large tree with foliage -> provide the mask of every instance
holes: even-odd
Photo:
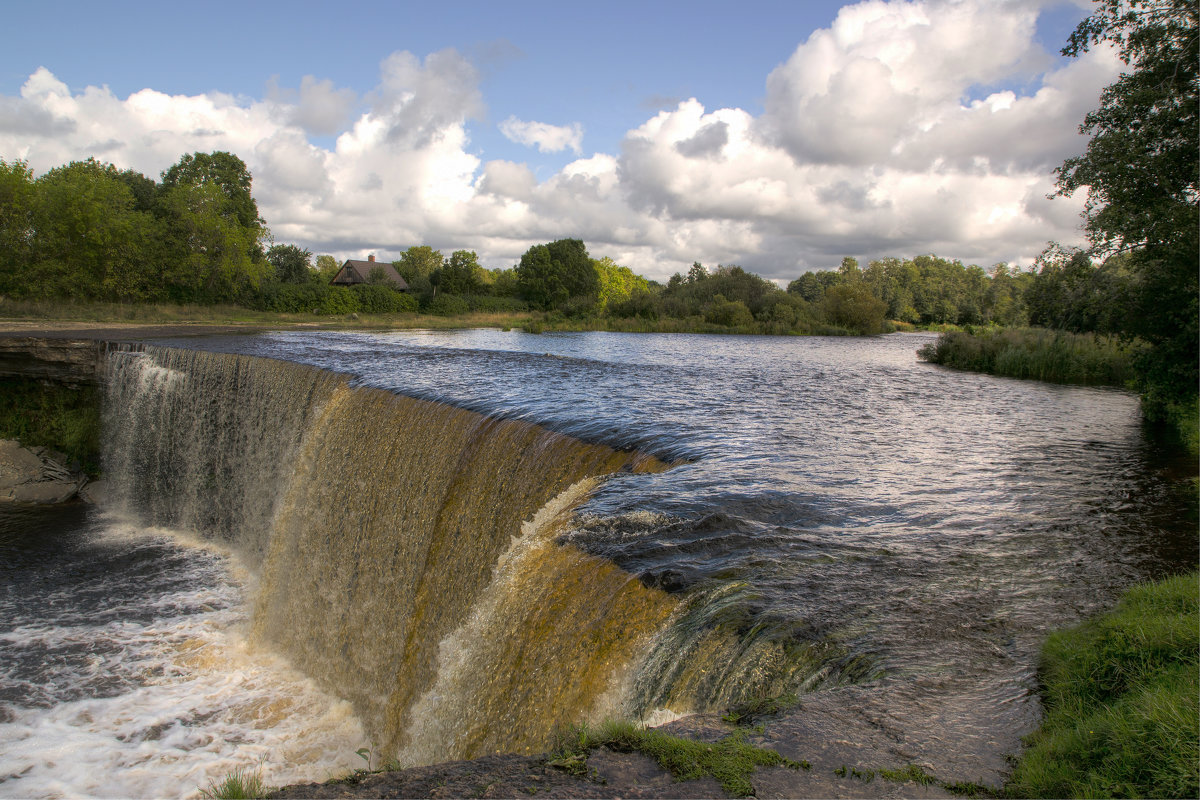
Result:
[[[1091,137],[1084,155],[1069,159],[1057,170],[1059,194],[1068,195],[1080,189],[1087,190],[1086,222],[1094,256],[1128,251],[1128,265],[1136,281],[1126,332],[1146,339],[1152,346],[1141,365],[1141,381],[1149,415],[1154,416],[1170,403],[1194,399],[1197,389],[1198,292],[1197,266],[1200,255],[1200,97],[1197,8],[1196,0],[1098,0],[1098,9],[1078,26],[1062,53],[1075,57],[1101,42],[1111,42],[1130,69],[1102,92],[1099,107],[1086,116],[1080,130]]]
[[[251,193],[252,177],[245,163],[236,155],[222,151],[210,153],[198,152],[181,157],[180,161],[162,173],[162,186],[165,191],[178,186],[216,186],[227,201],[221,212],[234,215],[241,226],[248,229],[261,227],[265,225],[259,214],[256,202]]]
[[[474,251],[458,250],[452,253],[440,270],[435,273],[437,278],[436,282],[440,291],[450,294],[463,295],[470,295],[478,293],[482,287],[483,283],[479,273],[483,271],[478,264],[477,255]]]
[[[443,254],[438,250],[426,245],[419,245],[410,247],[401,254],[400,258],[392,263],[404,279],[413,293],[424,295],[432,291],[431,277],[442,268],[445,262]]]
[[[600,281],[583,242],[577,239],[563,239],[542,245],[534,245],[522,257],[516,269],[517,278],[522,296],[534,306],[545,309],[565,307],[569,302],[585,303],[590,299],[593,304],[599,296]]]

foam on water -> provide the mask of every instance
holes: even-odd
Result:
[[[125,617],[120,610],[138,602],[126,586],[115,586],[108,604],[90,609],[63,607],[62,619],[23,620],[0,636],[0,649],[7,653],[0,679],[4,702],[0,710],[0,797],[147,797],[192,796],[237,768],[260,769],[267,784],[323,779],[361,765],[351,745],[365,740],[349,704],[325,693],[280,658],[247,642],[246,573],[227,552],[187,544],[186,538],[163,531],[141,532],[128,525],[108,522],[94,536],[97,546],[120,548],[167,548],[182,559],[191,580],[145,581],[138,615]],[[97,624],[80,621],[91,613]]]

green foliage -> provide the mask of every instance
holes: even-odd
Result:
[[[63,453],[89,475],[96,476],[100,471],[100,446],[101,428],[99,391],[94,387],[71,388],[57,384],[44,384],[32,379],[9,378],[0,380],[0,438],[15,439],[25,446],[46,446]]]
[[[1042,329],[987,329],[976,332],[952,331],[941,334],[937,340],[918,350],[918,357],[928,362],[961,369],[1009,377],[1071,384],[1124,386],[1133,378],[1133,364],[1138,348],[1115,337],[1050,331]]]
[[[508,296],[472,295],[468,300],[470,311],[475,312],[500,313],[517,313],[529,311],[528,306],[524,301],[517,298]]]
[[[747,327],[753,325],[754,321],[753,315],[745,303],[739,300],[728,301],[723,295],[717,294],[706,308],[704,312],[705,321],[710,323],[727,327]]]
[[[23,272],[30,263],[34,226],[33,219],[35,194],[33,176],[26,163],[18,160],[9,163],[0,158],[0,292],[11,294],[20,289]]]
[[[207,789],[200,789],[201,795],[212,800],[249,800],[266,797],[271,789],[265,785],[260,771],[246,768],[238,768],[219,781],[211,780]]]
[[[423,310],[437,316],[453,316],[467,313],[471,310],[468,301],[461,296],[440,293],[430,300]]]
[[[596,271],[599,283],[597,309],[603,312],[611,305],[629,300],[634,293],[647,293],[649,288],[649,282],[626,267],[618,265],[608,256],[592,262],[594,270]]]
[[[1089,255],[1083,251],[1065,249],[1053,245],[1041,254],[1035,266],[1041,268],[1025,290],[1024,298],[1029,322],[1034,326],[1077,332],[1119,333],[1126,328],[1126,317],[1132,298],[1132,278],[1127,268],[1129,258],[1124,255],[1113,256],[1100,269],[1094,266]]]
[[[319,274],[321,280],[325,283],[329,283],[337,273],[341,265],[332,255],[323,254],[316,257],[316,269]]]
[[[1200,261],[1200,27],[1195,0],[1098,0],[1098,7],[1073,33],[1062,54],[1076,57],[1102,41],[1115,44],[1128,69],[1102,93],[1099,107],[1086,115],[1080,130],[1091,137],[1084,155],[1067,159],[1057,171],[1059,194],[1070,195],[1083,188],[1088,192],[1085,219],[1094,254],[1129,251],[1128,267],[1132,275],[1131,303],[1123,331],[1152,345],[1139,361],[1139,385],[1149,417],[1163,418],[1172,404],[1191,402],[1200,380],[1200,281],[1196,264]]]
[[[274,245],[266,252],[266,260],[273,266],[275,279],[283,283],[302,284],[309,282],[311,274],[311,266],[312,252],[293,244]]]
[[[1041,728],[1028,739],[1029,749],[1023,754],[1005,790],[1012,797],[1200,797],[1200,736],[1198,732],[1200,653],[1200,584],[1195,573],[1131,589],[1113,612],[1049,638],[1043,647],[1041,671],[1046,717]]]
[[[440,251],[428,246],[422,245],[410,247],[402,254],[399,260],[392,262],[398,272],[408,284],[410,291],[421,296],[431,293],[433,288],[432,277],[436,272],[442,268],[445,260]]]
[[[582,241],[577,239],[563,239],[542,245],[534,245],[522,256],[520,264],[515,268],[520,295],[533,307],[547,310],[564,308],[573,301],[575,311],[596,305],[600,287],[600,280]]]
[[[474,251],[458,250],[452,253],[450,257],[436,274],[437,278],[435,282],[441,292],[457,295],[471,295],[480,291],[484,284],[479,274],[483,270],[478,266],[477,256]]]
[[[827,290],[821,304],[825,319],[830,323],[864,335],[876,334],[882,332],[887,304],[875,297],[868,286],[861,282],[837,284]]]
[[[389,285],[380,285],[369,283],[349,287],[351,292],[357,297],[358,311],[374,314],[387,313],[414,312],[418,311],[418,302],[415,297],[398,291]]]
[[[195,153],[184,156],[162,174],[162,188],[167,191],[180,186],[209,186],[215,188],[222,199],[220,213],[232,217],[239,226],[248,229],[261,228],[264,223],[259,215],[257,205],[251,194],[252,178],[244,162],[236,155],[221,150],[210,153]]]
[[[749,777],[758,766],[784,766],[795,769],[808,768],[808,764],[792,761],[771,750],[754,746],[747,742],[745,731],[738,731],[713,744],[677,737],[655,729],[647,729],[630,722],[606,722],[597,729],[584,726],[575,726],[560,734],[550,764],[578,774],[586,774],[586,755],[589,750],[603,746],[619,751],[640,752],[652,758],[679,782],[712,775],[730,797],[753,796],[753,790]]]
[[[155,241],[154,216],[137,210],[134,195],[113,167],[90,159],[50,170],[35,182],[32,209],[32,236],[29,241],[30,273],[14,289],[17,296],[91,298],[107,300],[143,300],[156,290],[153,275],[144,268],[153,255]]]

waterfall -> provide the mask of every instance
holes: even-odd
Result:
[[[581,441],[526,422],[500,419],[438,403],[350,385],[348,377],[309,367],[259,358],[150,347],[141,352],[110,352],[107,365],[104,462],[116,510],[148,524],[190,529],[225,541],[258,575],[252,630],[256,643],[281,654],[329,690],[350,701],[380,752],[417,763],[542,746],[552,727],[615,707],[631,670],[672,615],[676,600],[644,585],[608,562],[554,540],[566,514],[607,475],[665,469],[654,457]]]

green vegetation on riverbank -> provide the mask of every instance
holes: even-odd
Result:
[[[703,742],[671,735],[661,730],[643,727],[631,722],[608,722],[596,727],[582,725],[572,727],[560,736],[550,763],[570,771],[575,770],[582,776],[586,774],[586,760],[590,751],[602,746],[618,751],[643,753],[653,759],[679,781],[693,780],[707,776],[715,778],[725,792],[732,797],[752,796],[754,790],[749,778],[757,766],[783,766],[795,769],[808,768],[806,764],[789,760],[773,750],[757,747],[747,742],[745,731],[737,731],[714,743]]]
[[[1043,648],[1041,674],[1046,715],[1042,727],[1028,739],[1029,749],[1023,754],[1005,790],[1010,797],[1200,797],[1200,740],[1198,736],[1200,621],[1197,573],[1131,589],[1113,612],[1051,636]]]
[[[100,471],[100,434],[101,430],[99,389],[88,386],[76,388],[29,379],[8,378],[0,380],[0,438],[15,439],[25,446],[46,446],[66,454],[71,469],[80,469],[94,478]]]
[[[1134,377],[1132,361],[1139,347],[1112,336],[1096,334],[1080,334],[1042,329],[1019,328],[1015,329],[989,329],[978,332],[961,331],[947,332],[917,351],[920,358],[931,363],[1001,376],[1069,384],[1125,387]]]

